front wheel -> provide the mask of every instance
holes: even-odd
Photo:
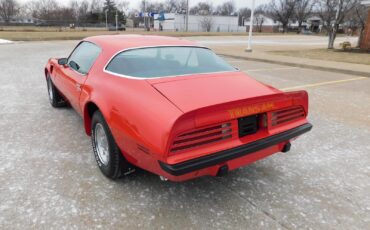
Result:
[[[96,111],[93,115],[92,122],[92,129],[91,138],[94,155],[98,166],[103,174],[109,178],[116,179],[132,171],[129,164],[123,156],[116,143],[104,118],[100,111]]]

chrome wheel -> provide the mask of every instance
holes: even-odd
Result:
[[[48,79],[48,92],[49,98],[52,102],[54,98],[53,92],[53,88],[52,83],[50,77]]]
[[[108,139],[106,133],[102,124],[98,123],[95,126],[94,138],[95,144],[96,149],[98,157],[102,164],[107,165],[108,165],[109,159],[109,150]]]

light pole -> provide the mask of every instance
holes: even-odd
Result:
[[[108,30],[108,18],[107,13],[108,15],[108,9],[105,10],[106,26],[106,30]]]
[[[116,33],[118,30],[118,13],[116,9],[115,19],[116,23]]]
[[[145,0],[143,1],[144,7],[144,13],[143,11],[144,17],[144,23],[145,31],[147,31],[146,16],[146,4]]]
[[[189,0],[187,0],[186,16],[186,32],[188,32],[188,25],[189,11]]]
[[[248,42],[248,46],[246,50],[244,51],[248,52],[252,52],[252,36],[253,28],[254,14],[255,4],[255,0],[253,0],[252,3],[251,15],[250,20],[249,31]]]

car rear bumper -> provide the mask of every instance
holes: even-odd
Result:
[[[245,156],[270,147],[289,140],[301,135],[311,130],[313,126],[309,123],[305,124],[281,133],[265,138],[243,145],[230,149],[221,151],[213,154],[198,158],[172,165],[159,161],[159,165],[163,170],[171,175],[175,176],[179,176],[195,171],[199,170],[219,164],[228,161]]]

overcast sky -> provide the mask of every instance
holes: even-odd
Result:
[[[214,6],[218,5],[228,0],[189,0],[190,4],[190,6],[196,5],[199,2],[209,2],[213,3]],[[252,0],[234,0],[235,3],[237,8],[246,7],[251,7],[252,3]],[[130,4],[129,8],[138,8],[139,4],[142,1],[140,0],[126,0],[130,2]],[[256,5],[263,4],[268,2],[271,0],[256,0]],[[163,2],[166,0],[147,0],[148,2],[152,1],[153,2]],[[64,1],[59,1],[57,2],[62,2],[66,4],[67,4],[71,1],[67,0],[62,0]],[[18,1],[23,3],[31,0],[18,0]],[[103,1],[105,0],[101,0]]]

